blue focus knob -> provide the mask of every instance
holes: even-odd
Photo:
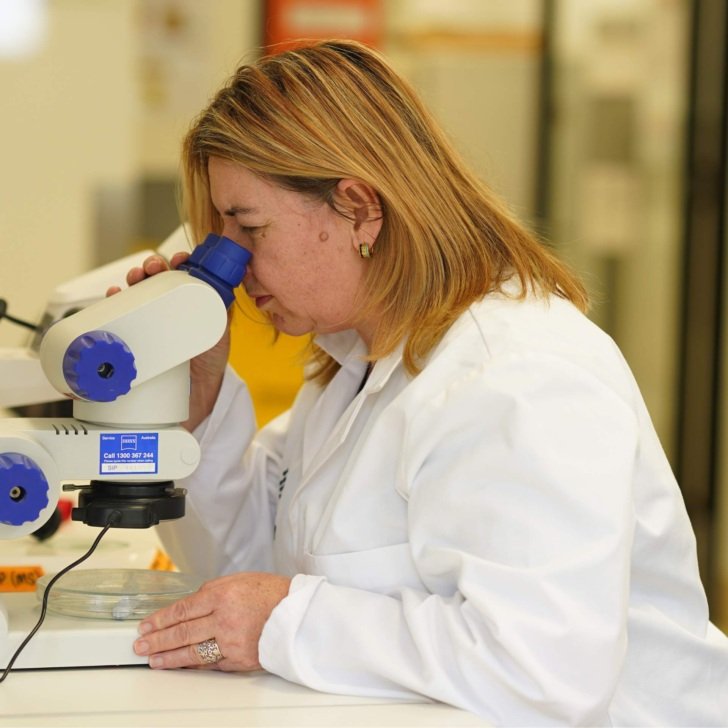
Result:
[[[234,288],[240,285],[245,274],[246,268],[252,256],[249,251],[228,238],[210,233],[203,242],[195,248],[188,259],[179,268],[211,285],[219,294],[228,309],[234,300]]]
[[[106,331],[98,330],[85,333],[75,339],[68,347],[63,359],[63,372],[67,383],[73,393],[85,399],[98,402],[109,402],[128,392],[137,374],[134,356],[124,341],[114,334]]]
[[[32,459],[19,453],[10,453],[0,454],[0,523],[12,526],[17,526],[36,520],[40,514],[49,504],[48,494],[49,486],[43,472]]]

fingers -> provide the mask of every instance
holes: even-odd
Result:
[[[133,285],[148,277],[152,276],[169,269],[169,265],[163,257],[158,255],[153,255],[146,258],[141,265],[133,268],[127,273],[126,280],[129,286]]]
[[[184,262],[190,257],[190,253],[186,252],[176,252],[170,260],[170,267],[175,269]]]
[[[213,627],[209,619],[199,619],[186,622],[182,622],[171,627],[148,634],[139,638],[135,644],[138,654],[162,652],[197,644],[210,638]]]
[[[154,255],[150,256],[144,260],[141,266],[136,266],[129,270],[126,276],[126,282],[128,286],[134,285],[149,277],[170,269],[175,269],[189,258],[190,253],[182,251],[173,255],[169,262],[163,257],[159,255]],[[112,286],[107,289],[106,293],[106,297],[114,295],[122,289],[118,286]]]
[[[167,668],[200,665],[204,663],[196,649],[197,645],[212,637],[214,629],[213,621],[210,617],[214,606],[206,595],[198,592],[152,614],[139,625],[140,636],[133,645],[137,655],[150,655],[149,666]]]
[[[205,583],[198,592],[150,615],[139,624],[140,635],[134,644],[135,654],[148,656],[150,667],[157,668],[192,667],[210,666],[209,659],[220,658],[212,666],[227,671],[246,671],[260,669],[258,646],[262,631],[273,610],[288,593],[291,578],[276,574],[248,572],[223,576]],[[214,639],[217,649],[210,642],[205,653],[204,643]]]
[[[139,638],[134,644],[136,654],[150,656],[149,663],[151,667],[169,668],[201,665],[205,664],[196,647],[210,638],[214,627],[209,617],[189,622],[179,624],[150,634]]]
[[[201,590],[153,613],[141,622],[139,626],[139,633],[144,635],[189,621],[199,619],[210,615],[214,609],[214,602],[205,591]],[[206,635],[203,639],[211,637]]]
[[[216,662],[210,663],[204,661],[197,648],[199,644],[206,640],[200,640],[199,642],[185,646],[150,655],[148,663],[151,668],[158,669],[190,668],[205,669],[225,669],[224,660],[224,656]],[[148,653],[138,651],[135,643],[135,651],[139,654],[146,654]]]

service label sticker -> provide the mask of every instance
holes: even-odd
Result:
[[[157,432],[147,432],[143,433],[100,433],[100,459],[99,470],[100,474],[116,475],[123,474],[156,474],[158,470],[158,450],[159,438]]]

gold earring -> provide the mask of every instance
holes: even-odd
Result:
[[[359,246],[359,254],[362,259],[370,259],[373,255],[373,249],[371,249],[367,243],[360,243]]]

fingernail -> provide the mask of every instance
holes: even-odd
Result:
[[[141,635],[147,634],[153,630],[152,624],[145,622],[141,622],[138,626],[138,633]]]
[[[149,649],[149,643],[144,640],[137,640],[134,644],[134,649],[136,653],[142,655],[147,653]]]
[[[149,663],[148,663],[151,668],[157,668],[162,667],[162,658],[158,656],[153,656],[149,658]]]

